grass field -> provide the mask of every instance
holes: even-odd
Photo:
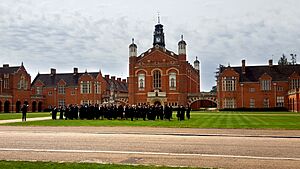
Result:
[[[22,117],[22,113],[0,113],[0,120],[16,119],[21,119]],[[50,116],[50,113],[48,112],[31,112],[27,113],[27,118],[41,117],[45,117]]]
[[[106,164],[102,164],[82,163],[64,163],[44,162],[27,162],[7,161],[0,161],[0,163],[1,169],[84,169],[122,169],[172,169],[192,169],[192,168],[182,167],[164,167],[150,166],[134,165],[136,166],[130,165],[124,165]],[[197,169],[195,168],[193,168],[193,169]]]
[[[190,120],[181,121],[177,121],[175,113],[173,116],[174,120],[170,121],[162,120],[150,121],[144,121],[140,119],[132,121],[128,120],[55,120],[57,121],[50,120],[42,121],[38,121],[19,123],[14,123],[4,124],[2,125],[25,126],[138,126],[161,127],[191,128],[214,128],[255,129],[300,129],[300,113],[282,112],[192,112]]]

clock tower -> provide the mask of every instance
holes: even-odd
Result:
[[[161,24],[160,23],[160,19],[158,16],[158,23],[159,24],[155,25],[155,29],[154,33],[153,46],[159,45],[161,47],[165,47],[165,41],[163,29],[163,25]]]

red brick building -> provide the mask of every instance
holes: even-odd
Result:
[[[199,61],[196,59],[193,66],[187,62],[186,47],[186,43],[182,37],[180,42],[178,44],[178,55],[174,52],[170,51],[165,48],[165,39],[162,24],[158,23],[155,28],[153,39],[153,47],[152,47],[138,56],[137,53],[137,46],[133,40],[129,47],[129,65],[128,94],[129,104],[141,104],[145,103],[150,104],[168,104],[173,106],[182,105],[186,105],[188,102],[188,96],[192,93],[200,93],[200,78]]]
[[[72,104],[76,104],[80,105],[85,104],[100,104],[108,102],[117,102],[122,104],[126,104],[128,95],[127,83],[125,79],[121,80],[121,78],[115,78],[115,76],[109,77],[109,75],[102,76],[101,71],[97,72],[89,72],[79,73],[78,68],[74,68],[73,73],[56,73],[56,69],[51,69],[50,74],[38,74],[32,83],[32,98],[34,98],[32,101],[32,107],[36,107],[36,104],[38,104],[38,111],[55,106]]]
[[[25,103],[29,103],[31,99],[30,97],[31,91],[30,89],[31,79],[30,75],[27,72],[22,62],[21,66],[17,66],[11,67],[7,64],[4,64],[3,67],[0,67],[0,112],[13,112],[11,111],[20,112],[21,106]]]
[[[245,60],[242,60],[242,66],[238,67],[221,67],[219,73],[217,80],[218,109],[233,108],[285,108],[291,111],[300,111],[299,93],[300,83],[300,65],[273,65],[273,61],[269,59],[269,64],[261,66],[246,66]]]

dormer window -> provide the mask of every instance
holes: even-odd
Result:
[[[223,77],[222,82],[222,87],[223,91],[236,91],[236,77]]]
[[[270,91],[271,89],[271,80],[261,80],[260,82],[261,90],[264,91]]]
[[[65,85],[59,85],[58,88],[58,94],[65,94]]]
[[[36,88],[36,95],[42,95],[42,87],[38,86]]]
[[[27,90],[28,85],[27,84],[26,79],[25,81],[25,77],[26,76],[22,75],[19,82],[18,83],[18,89],[22,89]]]
[[[91,82],[89,81],[81,81],[80,86],[81,95],[82,94],[90,94],[91,92]]]

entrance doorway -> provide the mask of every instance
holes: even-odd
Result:
[[[40,102],[38,104],[38,112],[42,112],[42,104],[44,103]]]
[[[32,112],[36,112],[37,108],[37,103],[38,102],[34,101],[32,103]]]
[[[9,113],[10,111],[10,102],[9,101],[5,101],[4,106],[4,111],[5,113]]]
[[[21,108],[21,103],[22,102],[18,101],[16,103],[16,113],[19,113]]]
[[[161,104],[161,102],[160,101],[156,101],[155,100],[154,105],[156,105],[160,106]]]

